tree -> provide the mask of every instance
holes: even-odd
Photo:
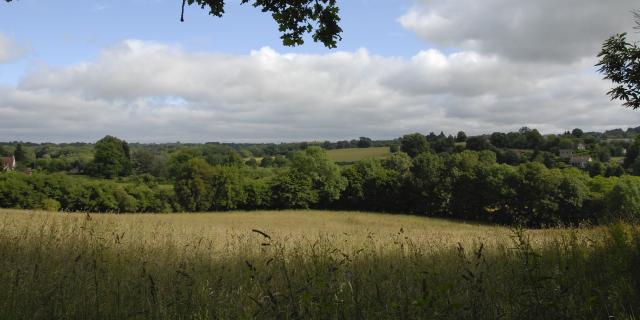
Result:
[[[559,194],[558,189],[562,181],[562,176],[557,169],[549,170],[542,163],[533,162],[518,166],[515,174],[507,178],[506,182],[509,187],[513,189],[514,193],[508,204],[509,212],[513,222],[539,227],[542,226],[555,225],[561,221],[558,215],[559,206],[556,196]]]
[[[467,139],[466,146],[467,149],[472,150],[478,151],[487,150],[491,148],[491,145],[486,137],[482,136],[478,136],[474,137],[471,137]]]
[[[340,198],[340,194],[346,186],[346,181],[341,175],[339,167],[329,159],[325,151],[319,147],[313,146],[303,151],[295,152],[292,158],[290,170],[295,172],[300,175],[309,177],[314,190],[317,194],[317,198],[320,203],[325,205]]]
[[[286,173],[276,176],[271,187],[272,201],[273,205],[277,208],[284,209],[307,209],[311,207],[319,201],[319,195],[313,188],[313,182],[310,177],[300,172],[291,170]]]
[[[357,144],[358,148],[367,148],[371,147],[373,143],[371,138],[365,137],[360,137]]]
[[[622,106],[634,109],[640,108],[640,47],[635,43],[628,42],[626,33],[621,33],[610,37],[603,45],[602,50],[598,56],[600,60],[596,66],[600,67],[598,71],[604,75],[604,79],[611,80],[616,86],[609,91],[608,94],[612,100],[619,100],[623,102]],[[636,29],[640,29],[640,11],[634,11],[637,26]]]
[[[423,153],[413,159],[411,170],[410,186],[411,190],[409,194],[411,205],[411,211],[418,214],[435,215],[444,215],[448,213],[447,209],[449,201],[451,197],[451,182],[445,171],[445,163],[443,158],[439,155],[428,153]]]
[[[16,162],[23,162],[27,160],[27,156],[26,152],[23,148],[21,144],[17,144],[15,150],[14,155]]]
[[[143,148],[138,149],[134,149],[131,156],[132,160],[132,167],[135,172],[139,174],[142,173],[152,173],[152,165],[154,161],[154,154],[150,150]]]
[[[467,138],[467,136],[465,132],[463,131],[459,131],[457,134],[456,138],[456,142],[466,142]]]
[[[524,133],[527,143],[528,148],[535,149],[539,149],[544,143],[544,139],[537,129],[532,129],[534,130],[529,130],[525,132]]]
[[[624,166],[627,168],[631,167],[635,162],[636,160],[640,155],[640,137],[638,137],[632,145],[628,148],[626,156],[624,160]]]
[[[583,130],[579,129],[580,128],[576,128],[572,130],[571,135],[575,137],[576,138],[580,138],[582,137],[584,133]]]
[[[400,150],[406,153],[413,158],[422,153],[429,151],[429,144],[425,136],[419,133],[404,135],[400,140],[401,145]]]
[[[338,41],[342,40],[341,35],[342,30],[338,23],[340,22],[339,12],[339,8],[336,4],[337,0],[241,0],[241,4],[249,4],[265,13],[270,13],[278,25],[279,29],[282,34],[281,38],[284,46],[294,46],[303,44],[305,34],[311,33],[313,41],[322,43],[329,48],[335,48]],[[224,0],[182,0],[182,9],[180,21],[184,21],[184,11],[186,5],[196,5],[204,9],[208,10],[210,15],[220,17],[224,14]],[[7,2],[12,2],[12,0],[4,0]]]
[[[504,148],[508,147],[508,138],[506,133],[497,132],[493,132],[490,138],[490,140],[491,144],[496,147],[500,148]]]
[[[608,212],[608,218],[611,220],[615,220],[620,219],[632,223],[636,223],[640,222],[640,177],[623,176],[614,187],[612,191],[607,194],[606,201]]]
[[[183,166],[178,174],[174,187],[177,199],[182,207],[189,211],[209,211],[213,206],[213,198],[212,189],[208,183],[213,174],[212,169],[203,158],[194,158],[187,161]]]
[[[124,176],[130,174],[132,166],[131,163],[129,147],[126,141],[121,140],[115,137],[107,135],[102,139],[97,142],[96,141],[92,173],[96,176],[107,178],[111,178],[119,176]]]

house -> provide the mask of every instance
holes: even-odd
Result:
[[[560,149],[559,152],[559,156],[562,158],[570,159],[573,155],[573,150],[571,149]]]
[[[1,168],[2,166],[2,171],[11,171],[15,170],[16,166],[16,164],[15,157],[13,156],[9,157],[4,157],[0,158]]]
[[[570,164],[573,166],[582,168],[586,168],[589,163],[593,161],[591,156],[587,155],[581,155],[579,156],[572,156],[570,160]]]

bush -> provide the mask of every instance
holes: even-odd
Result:
[[[606,195],[607,213],[609,220],[622,220],[633,223],[640,223],[640,177],[622,176],[618,181],[611,191]]]

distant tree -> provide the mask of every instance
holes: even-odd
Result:
[[[597,161],[588,163],[586,168],[590,175],[590,176],[595,177],[595,176],[604,175],[605,170],[606,170],[605,166],[602,162]]]
[[[514,222],[535,226],[555,225],[560,222],[560,218],[557,213],[559,208],[559,204],[556,197],[558,194],[558,189],[562,181],[562,177],[556,169],[547,169],[542,163],[532,162],[518,166],[516,174],[511,177],[507,180],[507,185],[514,190],[514,197],[510,199],[508,206]]]
[[[579,223],[588,219],[594,212],[586,212],[582,209],[589,196],[589,190],[587,185],[589,177],[577,169],[571,167],[571,169],[560,171],[553,171],[557,173],[561,171],[561,178],[555,195],[555,200],[558,204],[558,209],[557,214],[563,223]]]
[[[185,167],[189,160],[194,159],[192,158],[202,157],[202,153],[198,150],[190,148],[182,148],[177,151],[171,154],[170,154],[167,165],[168,169],[168,173],[170,177],[174,179],[180,175],[182,171]]]
[[[17,144],[14,153],[14,155],[16,162],[25,162],[27,159],[27,154],[22,145],[23,144]]]
[[[349,141],[343,140],[336,142],[336,148],[338,149],[342,149],[349,148],[350,144]]]
[[[48,146],[44,146],[39,148],[35,151],[35,157],[38,158],[42,158],[49,154],[50,152],[50,151]]]
[[[608,162],[611,158],[611,152],[609,148],[604,146],[599,145],[593,150],[592,155],[598,160],[602,162]]]
[[[396,144],[394,144],[390,146],[390,152],[392,153],[396,153],[400,151],[400,146]]]
[[[200,158],[193,158],[184,163],[182,169],[177,177],[174,186],[177,199],[182,207],[189,211],[209,211],[213,206],[213,200],[212,189],[209,185],[209,181],[212,174],[212,169],[204,159]]]
[[[253,168],[257,168],[258,167],[258,163],[256,159],[252,157],[253,158],[251,158],[245,162],[245,165],[249,166]]]
[[[373,143],[371,138],[365,137],[360,137],[357,143],[358,148],[367,148],[371,147]]]
[[[624,160],[624,164],[625,168],[629,168],[630,167],[635,163],[636,159],[640,157],[640,135],[631,146],[627,149],[627,153]]]
[[[10,152],[5,148],[1,145],[0,146],[0,156],[5,157],[5,156],[9,156],[10,154]]]
[[[93,175],[107,178],[111,178],[119,176],[124,176],[130,174],[132,169],[129,147],[126,141],[121,140],[115,137],[107,135],[102,139],[95,143],[94,159],[92,167],[92,171]]]
[[[452,152],[455,148],[455,141],[452,135],[448,137],[441,133],[441,134],[436,137],[433,141],[429,142],[430,148],[434,150],[433,151],[437,153]]]
[[[456,136],[456,142],[466,142],[467,138],[467,136],[465,132],[463,131],[459,131]]]
[[[445,163],[442,157],[436,154],[428,153],[422,153],[413,159],[411,172],[409,200],[411,204],[410,211],[420,214],[433,215],[445,215],[448,213],[447,209],[449,200],[451,197],[451,182],[445,171]]]
[[[507,134],[499,132],[495,132],[491,134],[490,141],[493,146],[500,148],[507,148],[508,146],[508,139]]]
[[[524,133],[527,143],[527,147],[531,149],[538,149],[542,147],[544,143],[544,139],[537,129],[533,129]]]
[[[497,157],[498,162],[500,163],[512,165],[516,165],[521,163],[522,161],[520,154],[513,150],[509,149],[506,150],[498,152]]]
[[[616,220],[620,219],[632,223],[636,223],[640,222],[640,177],[626,176],[622,176],[614,187],[611,192],[608,193],[606,199],[609,220]]]
[[[625,174],[626,173],[623,167],[617,163],[615,162],[611,162],[607,164],[605,172],[605,176],[608,177],[619,177]]]
[[[579,129],[580,128],[576,128],[572,130],[571,135],[575,137],[576,138],[582,138],[583,134],[584,134],[583,130]]]
[[[384,175],[383,169],[378,159],[363,159],[343,170],[342,175],[346,180],[347,184],[341,195],[340,200],[341,204],[349,209],[365,208],[371,210],[383,210],[385,206],[379,206],[376,200],[378,193],[378,177]]]
[[[241,0],[242,5],[248,3],[266,13],[270,13],[273,18],[279,26],[279,30],[282,34],[281,38],[284,46],[294,46],[303,44],[305,35],[311,32],[313,41],[322,43],[329,48],[335,48],[338,41],[342,40],[341,35],[342,30],[338,23],[340,20],[337,0]],[[186,5],[196,5],[204,9],[208,10],[210,15],[218,17],[222,17],[225,11],[224,8],[225,4],[224,0],[182,0],[182,10],[180,20],[184,22],[184,11]],[[12,2],[12,0],[4,0],[7,2]]]
[[[290,160],[289,160],[285,157],[281,155],[279,155],[273,158],[273,160],[272,165],[276,167],[281,168],[285,167],[289,164]]]
[[[133,151],[131,155],[131,159],[132,167],[133,171],[138,174],[143,173],[151,173],[154,160],[154,154],[149,150],[145,148],[138,148]]]
[[[383,160],[382,161],[382,165],[385,169],[392,170],[399,173],[403,175],[408,174],[410,169],[412,165],[412,161],[411,157],[406,154],[407,153],[398,152]]]
[[[317,198],[321,205],[325,205],[330,202],[338,199],[342,191],[346,187],[346,182],[340,173],[340,168],[330,160],[324,150],[318,147],[312,146],[303,151],[296,152],[293,156],[290,166],[290,170],[309,177],[311,180],[314,191],[318,194]]]
[[[289,171],[284,174],[279,175],[275,177],[271,187],[271,193],[272,197],[271,202],[277,209],[308,209],[318,203],[319,199],[319,194],[313,189],[313,182],[310,176],[309,176],[297,171]]]
[[[260,162],[260,167],[262,167],[264,168],[273,166],[274,158],[269,156],[265,156],[267,157],[263,157]]]
[[[491,149],[491,145],[487,138],[483,136],[477,136],[473,137],[469,137],[467,140],[466,145],[466,147],[469,150],[479,151]]]
[[[621,33],[610,37],[603,45],[602,50],[599,54],[600,61],[596,66],[600,67],[598,71],[604,75],[604,79],[611,80],[616,86],[609,91],[608,94],[612,100],[621,100],[623,106],[634,109],[640,108],[640,47],[635,43],[628,42],[626,33]],[[637,26],[636,29],[640,29],[640,11],[634,11]]]
[[[426,137],[419,133],[404,135],[400,140],[401,147],[400,148],[401,151],[406,153],[413,158],[422,153],[430,151],[429,144]]]
[[[631,167],[632,172],[634,176],[640,176],[640,157],[638,157],[634,162]]]

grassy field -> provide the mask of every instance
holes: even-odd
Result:
[[[337,149],[329,150],[327,151],[329,158],[333,161],[337,163],[351,163],[356,162],[363,159],[370,158],[383,158],[390,155],[390,151],[389,147],[374,147],[370,148],[357,148]]]
[[[0,210],[0,309],[0,319],[333,319],[429,319],[594,319],[599,318],[634,319],[640,311],[639,233],[635,228],[621,225],[608,228],[521,230],[409,216],[360,213],[302,211],[155,215],[92,215]]]

